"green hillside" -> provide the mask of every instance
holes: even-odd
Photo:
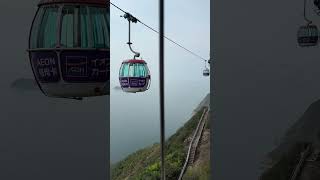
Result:
[[[159,144],[154,144],[153,146],[147,147],[136,152],[130,155],[126,158],[118,163],[112,166],[111,172],[112,180],[155,180],[160,179],[160,148]],[[173,135],[166,141],[165,153],[166,171],[166,178],[170,180],[174,180],[178,179],[181,169],[185,161],[187,150],[188,143],[184,141],[189,137],[192,136],[193,132],[197,126],[198,121],[201,117],[204,108],[203,108],[195,114],[190,120]]]

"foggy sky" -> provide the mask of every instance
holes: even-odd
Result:
[[[111,160],[116,161],[137,150],[159,141],[160,130],[159,115],[159,83],[158,34],[153,32],[139,23],[131,25],[131,38],[133,49],[141,53],[141,57],[147,62],[151,73],[151,85],[149,90],[143,93],[129,94],[121,92],[116,92],[111,88],[110,108],[111,108],[110,120],[111,132]],[[165,81],[166,137],[170,136],[188,120],[193,111],[204,97],[209,93],[210,89],[209,77],[203,77],[202,73],[204,66],[204,61],[192,55],[170,42],[165,40]],[[182,44],[189,49],[199,54],[205,58],[209,58],[210,44],[210,14],[209,0],[194,1],[190,0],[165,1],[165,31],[167,36]],[[128,42],[128,21],[119,16],[124,14],[112,6],[110,15],[111,21],[111,87],[119,85],[118,78],[119,69],[122,61],[126,59],[133,58],[133,54],[126,43]],[[157,30],[159,25],[158,22],[158,1],[142,0],[137,1],[119,0],[114,0],[113,3],[135,16],[145,23]]]

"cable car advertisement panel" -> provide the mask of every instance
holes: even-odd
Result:
[[[61,53],[61,66],[62,76],[65,82],[82,82],[84,83],[89,82],[105,82],[109,80],[110,76],[110,66],[109,51],[66,51]]]
[[[60,81],[60,76],[58,62],[58,57],[56,53],[55,52],[47,51],[42,51],[40,52],[32,52],[31,55],[31,59],[34,69],[36,76],[39,80],[40,82],[45,83],[56,82]]]
[[[120,83],[123,88],[129,88],[127,87],[138,88],[142,88],[146,86],[146,78],[142,78],[132,77],[128,78],[124,77],[126,78],[120,78]]]
[[[130,84],[129,83],[129,78],[120,78],[120,84],[122,88],[128,88]]]
[[[146,84],[146,78],[130,78],[130,86],[133,87],[144,87]]]

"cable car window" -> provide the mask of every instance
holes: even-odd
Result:
[[[123,63],[120,68],[119,75],[119,77],[123,77],[124,71],[123,73],[124,65]]]
[[[57,33],[58,13],[58,7],[45,7],[41,10],[36,18],[34,23],[37,24],[41,24],[38,26],[34,26],[35,28],[33,32],[32,30],[31,44],[31,48],[53,48],[56,46],[57,42]],[[36,28],[39,27],[39,29]]]
[[[129,67],[129,77],[134,77],[134,64],[130,64]]]
[[[89,15],[86,7],[81,7],[80,10],[80,19],[81,35],[81,41],[80,39],[81,44],[81,48],[89,48],[90,46],[89,42],[90,32],[89,24],[90,20],[89,19]]]
[[[105,36],[106,40],[105,38],[106,44],[106,48],[108,48],[109,50],[110,46],[110,14],[109,9],[105,9],[104,16],[105,19],[104,20],[106,28],[104,32],[105,32]]]
[[[146,77],[146,68],[144,64],[139,64],[139,72],[138,76],[141,77]]]
[[[71,6],[65,6],[62,11],[61,33],[61,46],[65,48],[70,48],[77,47],[77,40],[78,42],[77,36],[78,38],[77,33],[78,29],[77,28],[78,22],[76,22],[77,18],[76,17],[75,8]]]
[[[109,48],[109,18],[107,14],[107,9],[105,8],[93,7],[89,7],[89,11],[90,11],[92,25],[93,41],[94,48]]]
[[[134,72],[133,77],[139,77],[140,71],[139,64],[134,64]]]
[[[30,40],[30,44],[29,45],[31,49],[37,48],[37,42],[40,26],[41,20],[43,16],[44,10],[44,8],[40,8],[34,20],[31,32]]]
[[[109,17],[106,8],[97,7],[77,6],[65,6],[62,11],[61,34],[61,47],[72,48],[76,47],[87,48],[109,48]]]
[[[129,73],[129,64],[126,63],[122,65],[120,72],[121,72],[120,75],[122,77],[128,77]]]
[[[136,63],[135,63],[128,65],[127,63],[124,67],[123,65],[122,74],[120,75],[124,76],[135,77],[146,77],[146,66],[145,68],[144,64]]]

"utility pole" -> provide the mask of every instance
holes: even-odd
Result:
[[[159,69],[160,77],[159,75],[160,81],[160,138],[161,158],[161,180],[165,180],[165,155],[164,151],[165,143],[165,105],[164,96],[165,98],[164,89],[164,0],[159,0]]]

